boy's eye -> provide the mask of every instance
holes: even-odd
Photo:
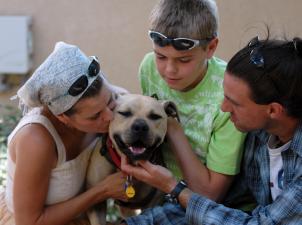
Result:
[[[125,117],[129,117],[132,116],[132,112],[128,111],[118,111],[119,114]]]
[[[148,118],[152,120],[157,120],[162,118],[162,116],[154,113],[152,113],[148,115]]]
[[[189,58],[180,58],[179,61],[183,63],[191,62],[189,61],[192,59]]]
[[[162,55],[156,54],[156,58],[159,59],[165,59],[166,57]]]

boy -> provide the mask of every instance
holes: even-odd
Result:
[[[149,32],[149,36],[153,42],[154,52],[146,55],[141,64],[139,74],[143,94],[150,95],[156,94],[159,99],[168,99],[173,101],[177,104],[183,129],[190,142],[184,147],[171,142],[173,152],[165,150],[164,155],[166,165],[179,180],[182,176],[193,191],[204,195],[216,201],[221,200],[232,181],[234,175],[238,173],[241,157],[241,152],[244,135],[237,131],[229,119],[229,114],[221,112],[220,107],[223,97],[222,82],[226,64],[225,62],[213,56],[218,43],[217,33],[218,27],[218,17],[216,3],[211,0],[160,0],[151,13],[151,26]],[[178,135],[172,131],[171,135]],[[178,160],[180,169],[177,164]]]

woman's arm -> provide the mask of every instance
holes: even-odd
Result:
[[[45,128],[35,124],[22,128],[14,138],[13,150],[12,155],[16,164],[13,195],[14,197],[14,206],[16,225],[62,225],[67,223],[96,203],[103,201],[110,197],[127,200],[123,190],[123,186],[125,179],[123,173],[117,173],[108,177],[98,185],[79,195],[69,200],[49,206],[45,206],[45,202],[47,197],[49,182],[51,174],[51,170],[55,167],[57,160],[56,146],[51,136]]]

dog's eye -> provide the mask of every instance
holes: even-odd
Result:
[[[148,118],[152,120],[157,120],[162,118],[163,117],[157,114],[152,113],[148,115]]]
[[[118,113],[123,116],[125,117],[129,117],[133,115],[132,114],[130,111],[119,111]]]

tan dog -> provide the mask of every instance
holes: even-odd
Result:
[[[157,164],[163,164],[161,154],[158,148],[164,140],[167,129],[167,116],[177,117],[177,111],[174,103],[167,101],[161,102],[151,97],[133,94],[118,95],[117,101],[117,105],[114,111],[114,118],[110,124],[109,129],[109,136],[113,146],[117,150],[113,154],[110,146],[102,150],[104,155],[110,155],[109,161],[97,151],[93,152],[88,170],[87,179],[88,188],[94,185],[116,170],[118,166],[118,158],[120,154],[124,154],[128,157],[129,161],[135,164],[135,160],[142,159],[149,160]],[[133,181],[133,185],[135,190],[135,196],[125,203],[120,202],[122,206],[133,209],[138,208],[146,208],[158,204],[163,194],[157,190],[147,185],[137,181]],[[91,225],[101,225],[106,224],[106,202],[97,206],[92,210],[88,214]],[[106,145],[104,141],[103,145]]]

